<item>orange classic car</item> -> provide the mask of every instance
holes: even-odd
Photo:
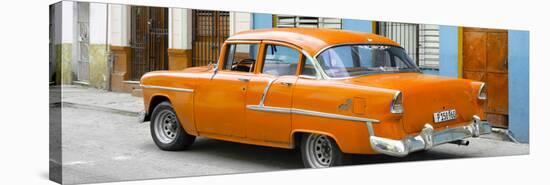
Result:
[[[468,141],[463,139],[490,133],[492,128],[484,118],[483,108],[487,92],[482,82],[423,74],[398,43],[379,35],[331,29],[299,28],[282,28],[245,31],[228,38],[222,46],[218,63],[202,67],[194,67],[179,71],[156,71],[145,74],[140,81],[143,90],[144,110],[140,117],[142,122],[150,121],[150,130],[155,144],[162,150],[186,150],[191,146],[197,136],[242,143],[290,149],[299,147],[305,167],[318,168],[345,164],[350,162],[350,154],[383,154],[402,157],[416,151],[427,150],[437,145],[448,143],[467,145]]]

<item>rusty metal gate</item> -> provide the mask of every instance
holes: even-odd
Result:
[[[229,12],[225,11],[215,11],[197,10],[193,10],[192,15],[193,26],[192,33],[192,66],[202,66],[207,65],[210,63],[217,63],[220,51],[224,41],[228,38],[230,33],[229,20]]]
[[[405,49],[407,54],[418,64],[419,54],[419,25],[417,24],[400,23],[388,22],[379,22],[377,26],[377,33],[384,36],[389,38],[399,43]]]
[[[130,80],[139,80],[144,73],[151,71],[160,70],[164,70],[168,69],[168,57],[167,53],[168,43],[168,8],[145,7],[133,6],[131,8],[131,38],[130,42],[131,54],[131,69]]]

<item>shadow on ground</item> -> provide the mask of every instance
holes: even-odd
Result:
[[[303,168],[300,152],[298,149],[291,149],[293,150],[252,145],[229,142],[205,138],[199,138],[188,151],[182,151],[188,153],[192,153],[219,158],[224,158],[227,160],[231,160],[256,163],[268,166],[276,166],[282,169],[296,169]],[[447,159],[456,159],[471,158],[471,157],[435,151],[423,151],[419,152],[413,153],[405,157],[395,157],[384,155],[352,155],[353,161],[351,165],[378,164],[387,163],[421,161]],[[157,147],[152,145],[150,146],[155,148]]]

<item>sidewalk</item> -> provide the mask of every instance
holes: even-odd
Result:
[[[62,98],[61,100],[64,104],[64,106],[69,106],[92,109],[114,112],[123,113],[132,115],[136,115],[144,109],[143,100],[141,97],[135,97],[128,93],[109,92],[109,91],[75,85],[67,85],[63,86],[62,93]]]
[[[141,97],[135,97],[128,93],[123,93],[111,92],[104,90],[75,85],[67,85],[63,86],[62,95],[62,101],[64,106],[69,106],[77,108],[89,109],[121,114],[132,116],[137,116],[139,112],[144,109],[143,100]],[[511,142],[513,142],[503,131],[507,130],[499,130],[499,132],[494,132],[488,135],[482,135],[481,138]]]

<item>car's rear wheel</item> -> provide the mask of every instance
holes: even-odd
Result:
[[[195,139],[195,136],[189,134],[182,128],[174,110],[172,106],[169,102],[165,101],[157,105],[154,109],[151,115],[151,120],[150,129],[152,137],[155,143],[160,149],[164,150],[173,151],[184,150],[190,147],[193,143]]]
[[[306,168],[322,168],[327,167],[344,165],[350,163],[350,156],[341,152],[340,148],[334,140],[328,136],[324,135],[316,134],[307,134],[302,137],[301,146],[301,154],[303,163]]]

